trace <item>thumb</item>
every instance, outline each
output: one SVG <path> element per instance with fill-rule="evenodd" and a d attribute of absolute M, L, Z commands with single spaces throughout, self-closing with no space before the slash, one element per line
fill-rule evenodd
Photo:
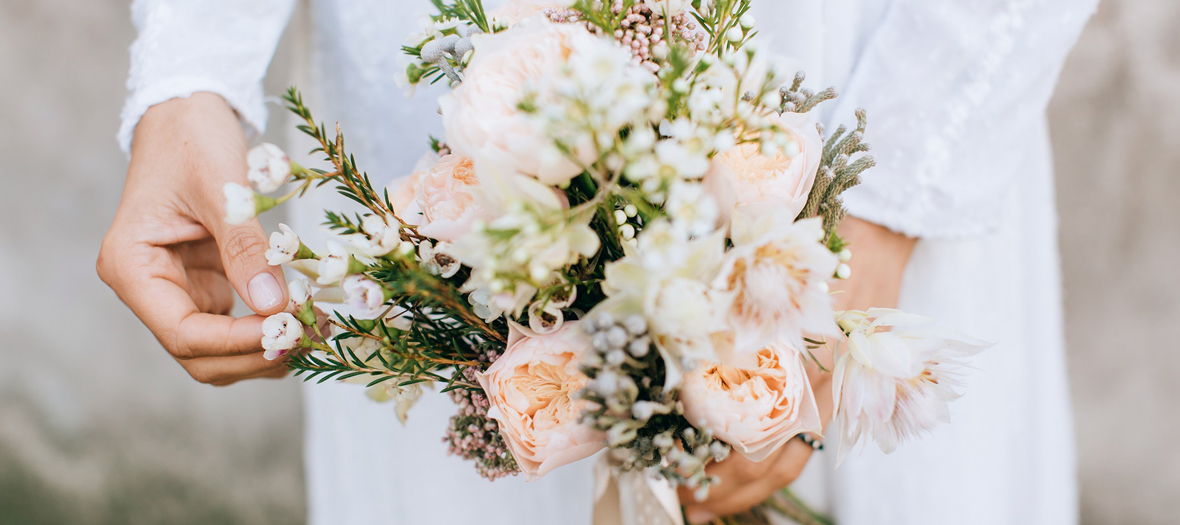
<path fill-rule="evenodd" d="M 281 268 L 269 265 L 264 255 L 268 247 L 267 237 L 258 220 L 254 219 L 240 225 L 231 225 L 220 219 L 221 227 L 217 229 L 215 236 L 227 278 L 235 289 L 237 293 L 254 312 L 261 315 L 271 315 L 282 311 L 288 303 L 287 289 Z"/>

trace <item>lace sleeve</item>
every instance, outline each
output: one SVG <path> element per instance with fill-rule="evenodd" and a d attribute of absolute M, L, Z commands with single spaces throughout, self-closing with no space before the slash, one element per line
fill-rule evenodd
<path fill-rule="evenodd" d="M 132 5 L 132 19 L 139 35 L 131 47 L 131 65 L 128 83 L 129 94 L 122 112 L 122 123 L 117 139 L 124 152 L 129 152 L 136 125 L 149 107 L 175 97 L 186 97 L 198 91 L 213 92 L 223 97 L 237 112 L 249 134 L 257 134 L 264 130 L 267 115 L 261 82 L 295 4 L 295 0 L 136 0 Z"/>
<path fill-rule="evenodd" d="M 1065 58 L 1098 0 L 894 0 L 870 37 L 833 114 L 849 116 L 856 107 L 865 107 L 869 114 L 869 138 L 879 165 L 864 174 L 863 184 L 845 194 L 849 213 L 915 237 L 959 237 L 983 233 L 997 226 L 1003 198 L 1016 178 L 1029 135 L 1043 115 Z"/>

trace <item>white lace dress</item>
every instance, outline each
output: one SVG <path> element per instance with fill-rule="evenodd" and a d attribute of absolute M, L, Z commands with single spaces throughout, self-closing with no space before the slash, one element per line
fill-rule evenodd
<path fill-rule="evenodd" d="M 942 427 L 886 456 L 871 448 L 852 456 L 837 470 L 825 453 L 812 461 L 796 489 L 845 524 L 1068 524 L 1077 521 L 1073 439 L 1065 373 L 1052 173 L 1044 111 L 1063 60 L 1093 8 L 1096 0 L 757 0 L 754 8 L 768 48 L 788 57 L 783 63 L 808 70 L 812 87 L 837 86 L 843 96 L 822 114 L 829 127 L 852 121 L 852 109 L 865 106 L 878 165 L 846 199 L 853 214 L 920 238 L 905 277 L 900 308 L 931 316 L 998 345 L 976 358 L 965 397 L 951 405 L 953 425 Z M 592 487 L 590 462 L 563 468 L 532 484 L 517 478 L 486 483 L 465 462 L 446 456 L 441 437 L 452 407 L 442 395 L 428 396 L 411 412 L 408 426 L 398 425 L 390 407 L 373 403 L 354 385 L 312 386 L 305 390 L 309 516 L 312 524 L 516 524 L 589 523 Z M 430 5 L 426 0 L 317 0 L 310 4 L 301 82 L 319 119 L 342 122 L 359 163 L 377 179 L 403 176 L 426 149 L 426 134 L 440 135 L 433 92 L 406 100 L 393 85 L 400 43 Z M 259 131 L 267 113 L 260 82 L 291 14 L 295 0 L 137 0 L 131 11 L 140 36 L 133 46 L 128 98 L 118 139 L 127 148 L 139 117 L 153 104 L 198 91 L 219 93 L 236 109 L 248 130 Z M 326 203 L 308 200 L 291 222 L 300 232 L 314 231 L 320 220 L 314 211 Z"/>

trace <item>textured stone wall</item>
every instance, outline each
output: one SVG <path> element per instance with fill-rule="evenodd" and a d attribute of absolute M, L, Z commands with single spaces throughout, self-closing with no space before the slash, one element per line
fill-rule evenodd
<path fill-rule="evenodd" d="M 0 523 L 288 523 L 302 520 L 301 419 L 296 381 L 258 382 L 221 389 L 197 385 L 159 349 L 152 337 L 95 276 L 92 260 L 117 204 L 126 161 L 113 144 L 132 34 L 125 1 L 0 0 L 0 179 L 5 185 L 0 194 L 0 449 Z M 1179 396 L 1180 345 L 1169 338 L 1180 320 L 1180 275 L 1175 271 L 1180 254 L 1180 32 L 1180 3 L 1148 0 L 1108 0 L 1088 28 L 1067 67 L 1051 111 L 1058 168 L 1071 366 L 1079 435 L 1085 523 L 1172 523 L 1180 510 L 1180 456 L 1171 451 L 1180 436 L 1173 400 Z M 282 72 L 273 75 L 269 92 L 278 92 L 284 84 Z"/>
<path fill-rule="evenodd" d="M 1057 170 L 1071 378 L 1078 432 L 1083 515 L 1087 523 L 1175 523 L 1180 512 L 1180 456 L 1174 452 L 1180 433 L 1176 400 L 1180 394 L 1180 342 L 1171 335 L 1180 321 L 1180 142 L 1180 2 L 1144 0 L 1111 0 L 1103 2 L 1070 58 L 1050 110 Z"/>

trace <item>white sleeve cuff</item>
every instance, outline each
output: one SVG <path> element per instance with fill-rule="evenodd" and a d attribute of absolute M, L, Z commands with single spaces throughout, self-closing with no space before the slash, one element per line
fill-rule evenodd
<path fill-rule="evenodd" d="M 136 126 L 142 117 L 150 107 L 174 98 L 186 98 L 197 92 L 209 92 L 221 96 L 238 115 L 249 138 L 254 138 L 266 130 L 267 110 L 261 87 L 249 90 L 232 89 L 223 82 L 208 77 L 173 77 L 159 80 L 147 85 L 137 87 L 127 99 L 122 112 L 122 121 L 117 137 L 121 149 L 129 156 Z"/>

